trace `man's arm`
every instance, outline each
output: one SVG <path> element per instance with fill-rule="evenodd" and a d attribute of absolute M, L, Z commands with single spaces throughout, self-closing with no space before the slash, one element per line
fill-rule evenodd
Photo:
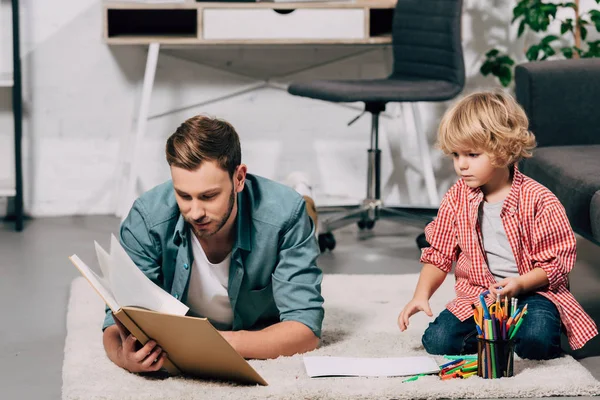
<path fill-rule="evenodd" d="M 318 346 L 324 313 L 321 292 L 322 271 L 316 266 L 316 260 L 320 252 L 316 241 L 313 221 L 307 214 L 304 200 L 299 199 L 296 208 L 290 218 L 280 241 L 278 262 L 272 275 L 273 296 L 280 315 L 280 322 L 259 331 L 246 331 L 222 332 L 222 334 L 243 357 L 260 359 L 275 358 L 282 355 L 288 356 L 313 350 Z"/>
<path fill-rule="evenodd" d="M 289 356 L 310 351 L 316 349 L 320 339 L 305 325 L 296 321 L 283 321 L 258 331 L 234 331 L 220 332 L 223 337 L 230 343 L 239 354 L 248 359 L 267 359 L 276 358 L 280 356 Z"/>

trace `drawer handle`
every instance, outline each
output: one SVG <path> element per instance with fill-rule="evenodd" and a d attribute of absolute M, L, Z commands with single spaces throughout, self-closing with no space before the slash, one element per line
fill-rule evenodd
<path fill-rule="evenodd" d="M 272 10 L 279 14 L 284 15 L 290 14 L 296 10 L 294 9 L 274 9 Z"/>

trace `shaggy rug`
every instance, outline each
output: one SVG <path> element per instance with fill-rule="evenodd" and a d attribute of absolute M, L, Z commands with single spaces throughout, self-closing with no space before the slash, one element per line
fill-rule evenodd
<path fill-rule="evenodd" d="M 129 373 L 117 367 L 108 360 L 103 351 L 101 325 L 104 314 L 104 304 L 84 278 L 76 278 L 72 284 L 67 317 L 67 334 L 63 367 L 63 399 L 119 399 L 199 399 L 220 398 L 249 400 L 254 399 L 386 399 L 447 398 L 484 398 L 600 395 L 600 385 L 587 370 L 570 356 L 543 362 L 515 359 L 515 377 L 489 380 L 474 377 L 464 380 L 441 381 L 437 376 L 422 377 L 415 381 L 403 383 L 403 378 L 366 378 L 361 377 L 309 378 L 305 371 L 302 356 L 284 357 L 274 360 L 250 362 L 270 385 L 265 387 L 247 386 L 177 377 L 160 380 L 147 378 Z M 396 326 L 397 315 L 405 303 L 411 298 L 419 275 L 406 275 L 325 275 L 322 287 L 325 300 L 325 316 L 321 347 L 310 354 L 317 356 L 375 357 L 398 357 L 426 355 L 419 339 L 431 319 L 421 313 L 414 316 L 407 331 L 402 334 Z M 453 277 L 448 277 L 430 302 L 435 315 L 453 295 Z M 440 364 L 446 361 L 442 357 L 435 357 Z"/>

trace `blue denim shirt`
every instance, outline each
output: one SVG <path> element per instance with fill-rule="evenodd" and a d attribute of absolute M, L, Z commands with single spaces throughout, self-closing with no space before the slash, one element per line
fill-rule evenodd
<path fill-rule="evenodd" d="M 237 237 L 232 250 L 228 287 L 228 291 L 233 311 L 233 330 L 259 329 L 270 324 L 281 321 L 298 321 L 307 326 L 320 338 L 324 313 L 321 292 L 322 271 L 316 266 L 316 259 L 319 253 L 314 224 L 306 212 L 304 199 L 291 188 L 264 178 L 248 174 L 243 191 L 238 194 L 238 212 L 236 222 Z M 175 197 L 172 182 L 168 181 L 150 190 L 137 199 L 120 229 L 120 242 L 134 262 L 148 278 L 178 299 L 186 303 L 187 291 L 193 260 L 191 241 L 192 232 L 180 213 Z M 103 329 L 115 323 L 108 309 Z"/>

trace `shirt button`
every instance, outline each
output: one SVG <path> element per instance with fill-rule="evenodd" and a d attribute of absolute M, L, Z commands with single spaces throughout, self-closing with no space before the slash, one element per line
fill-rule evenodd
<path fill-rule="evenodd" d="M 189 268 L 188 264 L 186 262 L 183 266 L 185 270 L 188 270 Z"/>

